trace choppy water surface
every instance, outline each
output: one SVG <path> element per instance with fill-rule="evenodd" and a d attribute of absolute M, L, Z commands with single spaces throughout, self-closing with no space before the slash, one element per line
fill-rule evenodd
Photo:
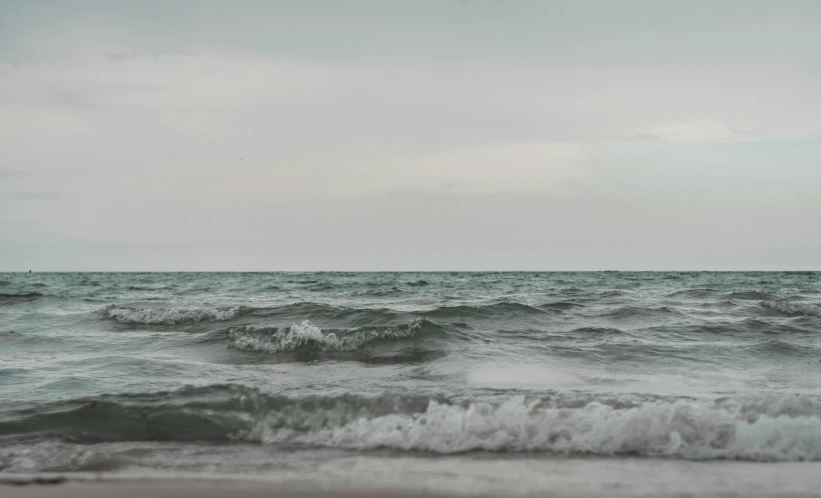
<path fill-rule="evenodd" d="M 584 455 L 780 461 L 821 459 L 821 273 L 458 273 L 0 274 L 0 471 L 54 471 L 132 468 L 257 472 L 283 461 L 375 453 L 421 457 L 460 453 L 509 458 L 518 453 L 563 458 Z"/>

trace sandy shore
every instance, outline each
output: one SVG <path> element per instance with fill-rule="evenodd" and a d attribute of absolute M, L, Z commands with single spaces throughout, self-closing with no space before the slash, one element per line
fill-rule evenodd
<path fill-rule="evenodd" d="M 717 461 L 703 462 L 656 459 L 561 459 L 527 458 L 492 459 L 457 457 L 445 458 L 366 458 L 359 456 L 351 460 L 337 459 L 304 468 L 293 466 L 264 474 L 144 473 L 139 472 L 44 474 L 0 474 L 0 498 L 83 498 L 122 497 L 145 498 L 254 498 L 258 497 L 287 498 L 315 497 L 346 498 L 389 497 L 393 498 L 479 496 L 484 497 L 532 497 L 536 496 L 565 497 L 769 497 L 774 496 L 821 497 L 821 462 L 762 463 Z"/>
<path fill-rule="evenodd" d="M 232 481 L 216 482 L 176 482 L 170 481 L 148 482 L 69 482 L 51 485 L 18 485 L 0 484 L 0 498 L 106 498 L 110 497 L 137 498 L 305 498 L 313 497 L 334 498 L 454 498 L 469 496 L 486 497 L 502 497 L 506 495 L 497 493 L 444 494 L 437 492 L 418 491 L 414 492 L 390 490 L 383 491 L 365 490 L 361 491 L 307 490 L 290 490 L 269 484 L 250 484 Z M 655 493 L 635 493 L 625 490 L 613 489 L 609 492 L 557 491 L 544 490 L 527 496 L 562 497 L 593 497 L 597 498 L 614 496 L 671 497 L 780 497 L 814 497 L 820 495 L 812 492 L 790 492 L 766 491 L 751 494 L 722 491 L 706 492 L 702 490 L 694 493 L 686 490 L 668 490 Z"/>
<path fill-rule="evenodd" d="M 52 482 L 45 484 L 27 480 L 11 480 L 0 483 L 0 495 L 4 498 L 104 498 L 109 497 L 156 498 L 220 498 L 229 496 L 233 498 L 304 498 L 317 496 L 337 498 L 373 498 L 389 496 L 393 498 L 414 498 L 422 496 L 432 498 L 446 498 L 458 496 L 439 493 L 365 490 L 359 491 L 309 490 L 284 489 L 280 486 L 269 483 L 233 481 L 229 480 L 221 481 L 206 480 L 202 481 L 175 481 L 171 480 L 149 481 L 108 481 L 98 482 L 76 481 Z"/>

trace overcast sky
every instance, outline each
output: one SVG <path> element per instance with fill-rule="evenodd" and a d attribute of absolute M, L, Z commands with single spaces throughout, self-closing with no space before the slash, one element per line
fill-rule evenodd
<path fill-rule="evenodd" d="M 326 270 L 821 269 L 821 1 L 621 1 L 429 0 L 90 1 L 0 0 L 0 270 Z"/>

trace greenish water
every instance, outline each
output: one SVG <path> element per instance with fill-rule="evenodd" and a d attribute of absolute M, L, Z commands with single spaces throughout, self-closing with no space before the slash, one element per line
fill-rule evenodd
<path fill-rule="evenodd" d="M 780 461 L 821 459 L 821 273 L 602 273 L 164 273 L 0 274 L 0 471 L 73 471 L 129 468 L 259 472 L 284 459 L 326 459 L 377 452 L 424 457 L 458 453 L 504 458 L 519 454 L 564 458 L 581 455 Z"/>

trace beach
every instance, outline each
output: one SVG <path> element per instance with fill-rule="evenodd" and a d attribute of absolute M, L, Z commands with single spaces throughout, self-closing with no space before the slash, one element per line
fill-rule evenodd
<path fill-rule="evenodd" d="M 66 478 L 61 484 L 0 485 L 0 496 L 11 498 L 92 498 L 108 496 L 121 496 L 139 498 L 214 498 L 228 496 L 247 498 L 266 496 L 286 498 L 316 496 L 343 498 L 388 496 L 392 498 L 466 496 L 503 497 L 507 496 L 596 497 L 618 496 L 701 497 L 735 496 L 754 497 L 787 496 L 821 496 L 821 465 L 814 463 L 691 462 L 671 460 L 625 459 L 512 459 L 505 461 L 458 458 L 438 463 L 423 459 L 405 459 L 386 463 L 376 458 L 351 464 L 330 463 L 310 474 L 286 471 L 256 476 L 231 475 L 118 473 L 76 474 L 67 477 L 56 474 L 40 474 L 40 479 Z M 21 475 L 0 477 L 4 481 L 32 482 L 37 476 Z"/>

